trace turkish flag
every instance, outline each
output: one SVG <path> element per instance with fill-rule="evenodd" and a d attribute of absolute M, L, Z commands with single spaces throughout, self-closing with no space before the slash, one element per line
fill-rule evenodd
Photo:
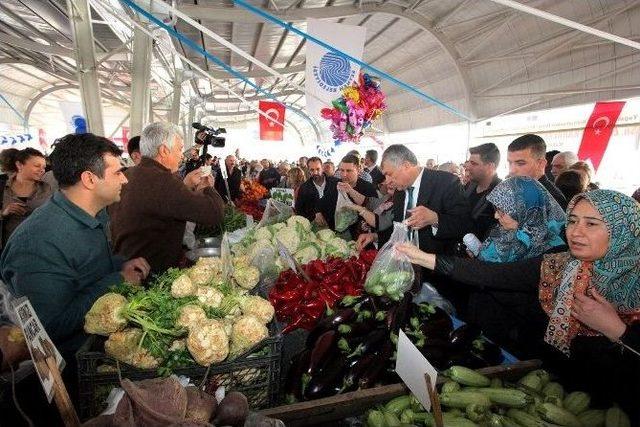
<path fill-rule="evenodd" d="M 38 132 L 39 142 L 39 143 L 42 147 L 45 151 L 48 146 L 46 139 L 46 134 L 44 130 L 45 129 L 39 128 Z"/>
<path fill-rule="evenodd" d="M 267 101 L 259 101 L 259 109 L 263 114 L 259 115 L 260 133 L 260 139 L 263 140 L 282 141 L 283 139 L 285 114 L 285 107 L 282 103 Z"/>
<path fill-rule="evenodd" d="M 626 102 L 597 102 L 584 130 L 582 140 L 578 152 L 579 159 L 584 160 L 590 160 L 593 165 L 596 172 L 606 150 L 613 130 L 620 114 Z"/>

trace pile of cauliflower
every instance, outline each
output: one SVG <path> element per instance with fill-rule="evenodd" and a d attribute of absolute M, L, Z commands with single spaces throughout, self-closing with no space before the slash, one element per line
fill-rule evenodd
<path fill-rule="evenodd" d="M 228 280 L 223 277 L 223 266 L 220 258 L 201 258 L 194 267 L 186 270 L 176 270 L 171 280 L 162 285 L 131 293 L 127 297 L 115 292 L 106 293 L 96 301 L 85 317 L 85 332 L 109 337 L 105 343 L 105 352 L 120 361 L 142 369 L 161 368 L 181 356 L 206 366 L 240 355 L 269 336 L 267 325 L 273 319 L 274 309 L 269 301 L 247 293 L 259 282 L 259 270 L 250 265 L 246 257 L 237 256 L 232 258 L 233 269 Z"/>
<path fill-rule="evenodd" d="M 232 247 L 233 254 L 246 257 L 250 265 L 256 266 L 263 275 L 276 275 L 288 267 L 280 256 L 277 242 L 279 241 L 300 264 L 305 264 L 313 260 L 332 257 L 348 258 L 356 254 L 355 243 L 347 241 L 337 236 L 332 230 L 324 229 L 314 233 L 309 220 L 301 216 L 292 216 L 286 221 L 255 229 L 240 242 Z"/>

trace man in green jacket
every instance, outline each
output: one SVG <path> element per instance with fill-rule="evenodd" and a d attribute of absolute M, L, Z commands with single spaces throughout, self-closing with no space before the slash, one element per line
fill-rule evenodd
<path fill-rule="evenodd" d="M 97 298 L 106 293 L 109 287 L 124 281 L 139 283 L 149 274 L 149 264 L 140 257 L 126 262 L 112 254 L 106 231 L 108 217 L 105 207 L 119 200 L 122 187 L 127 182 L 120 161 L 121 150 L 106 138 L 88 134 L 71 134 L 59 139 L 51 156 L 53 173 L 60 187 L 48 202 L 35 211 L 16 230 L 7 243 L 0 260 L 0 276 L 13 295 L 28 297 L 43 325 L 60 352 L 67 359 L 74 354 L 86 338 L 83 329 L 85 315 Z"/>

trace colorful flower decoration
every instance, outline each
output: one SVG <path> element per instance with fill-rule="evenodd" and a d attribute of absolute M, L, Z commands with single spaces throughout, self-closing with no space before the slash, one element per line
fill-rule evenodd
<path fill-rule="evenodd" d="M 342 95 L 331 103 L 333 108 L 325 108 L 321 110 L 321 116 L 331 122 L 330 129 L 333 133 L 333 137 L 336 142 L 358 142 L 372 122 L 380 117 L 387 107 L 385 103 L 385 96 L 381 90 L 377 78 L 361 72 L 357 81 L 342 90 Z"/>

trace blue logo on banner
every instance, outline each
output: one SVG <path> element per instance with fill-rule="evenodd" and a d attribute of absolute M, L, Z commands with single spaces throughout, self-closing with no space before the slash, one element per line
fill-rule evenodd
<path fill-rule="evenodd" d="M 74 133 L 77 134 L 87 133 L 87 125 L 86 120 L 83 116 L 77 115 L 73 115 L 71 121 L 72 119 L 72 125 L 74 129 Z"/>
<path fill-rule="evenodd" d="M 319 65 L 313 67 L 314 76 L 318 85 L 324 90 L 330 92 L 336 92 L 348 84 L 355 77 L 355 72 L 352 68 L 349 60 L 342 56 L 333 52 L 327 52 L 321 59 Z"/>

